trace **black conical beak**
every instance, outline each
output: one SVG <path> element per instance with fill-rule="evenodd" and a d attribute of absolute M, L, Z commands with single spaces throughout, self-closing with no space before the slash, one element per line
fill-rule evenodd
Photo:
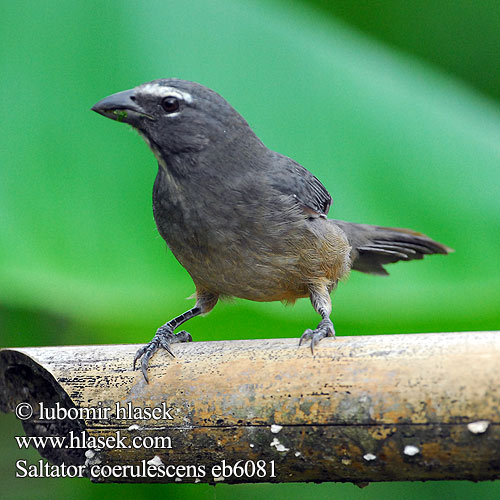
<path fill-rule="evenodd" d="M 139 118 L 144 117 L 152 119 L 151 115 L 146 114 L 144 110 L 136 103 L 135 96 L 135 90 L 133 89 L 116 93 L 109 96 L 96 103 L 91 109 L 96 112 L 102 115 L 117 121 L 128 123 L 132 125 L 137 125 Z"/>

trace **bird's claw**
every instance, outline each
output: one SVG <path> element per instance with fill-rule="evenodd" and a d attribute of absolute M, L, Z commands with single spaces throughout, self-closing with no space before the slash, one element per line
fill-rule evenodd
<path fill-rule="evenodd" d="M 145 381 L 149 384 L 149 380 L 147 374 L 147 370 L 149 361 L 154 354 L 160 347 L 164 349 L 173 357 L 175 356 L 170 348 L 171 344 L 182 342 L 192 342 L 192 337 L 188 332 L 183 330 L 177 334 L 172 334 L 174 333 L 170 330 L 161 326 L 157 331 L 153 339 L 149 343 L 142 347 L 136 352 L 133 363 L 133 369 L 135 370 L 137 361 L 142 357 L 141 362 L 141 368 Z"/>
<path fill-rule="evenodd" d="M 184 330 L 183 330 L 174 335 L 175 336 L 171 339 L 170 343 L 176 343 L 191 342 L 193 341 L 192 337 L 190 333 Z"/>
<path fill-rule="evenodd" d="M 335 331 L 332 323 L 330 319 L 321 321 L 317 328 L 315 330 L 309 329 L 305 330 L 301 337 L 299 341 L 299 347 L 301 346 L 302 342 L 307 340 L 311 340 L 310 346 L 312 354 L 314 355 L 314 348 L 323 338 L 328 337 L 335 337 Z"/>

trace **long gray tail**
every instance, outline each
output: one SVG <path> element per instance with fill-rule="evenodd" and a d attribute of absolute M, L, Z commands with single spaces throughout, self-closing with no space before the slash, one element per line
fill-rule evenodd
<path fill-rule="evenodd" d="M 423 259 L 425 254 L 448 254 L 454 250 L 429 238 L 425 235 L 408 229 L 384 227 L 362 224 L 358 224 L 337 220 L 330 220 L 344 231 L 352 248 L 351 253 L 352 269 L 371 274 L 385 275 L 389 274 L 383 266 L 387 264 L 403 260 Z"/>

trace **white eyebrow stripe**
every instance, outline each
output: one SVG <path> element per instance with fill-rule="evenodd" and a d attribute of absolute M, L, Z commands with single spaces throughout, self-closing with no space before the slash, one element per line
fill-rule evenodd
<path fill-rule="evenodd" d="M 186 103 L 191 103 L 193 99 L 190 93 L 184 92 L 172 87 L 159 85 L 160 84 L 147 84 L 140 87 L 138 92 L 159 97 L 174 96 L 184 100 Z"/>

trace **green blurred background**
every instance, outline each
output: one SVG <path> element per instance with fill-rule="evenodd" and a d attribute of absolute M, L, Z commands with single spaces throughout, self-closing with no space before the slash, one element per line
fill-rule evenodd
<path fill-rule="evenodd" d="M 347 284 L 341 284 L 334 298 L 334 319 L 338 335 L 499 329 L 500 126 L 500 2 L 409 1 L 349 2 L 263 0 L 159 1 L 1 1 L 0 48 L 1 131 L 0 202 L 0 329 L 2 346 L 147 342 L 159 325 L 191 304 L 184 299 L 194 291 L 191 281 L 156 232 L 151 209 L 151 192 L 156 170 L 155 159 L 141 139 L 129 129 L 91 113 L 90 107 L 104 96 L 159 77 L 178 77 L 203 83 L 225 96 L 245 117 L 266 145 L 298 160 L 321 179 L 334 198 L 331 216 L 352 221 L 415 228 L 456 249 L 456 254 L 388 267 L 392 277 L 385 279 L 353 273 Z M 279 498 L 447 499 L 500 498 L 500 483 L 453 482 L 373 484 L 362 490 L 351 484 L 210 486 L 206 485 L 93 485 L 85 479 L 14 479 L 15 459 L 39 460 L 36 451 L 18 451 L 12 436 L 23 432 L 13 416 L 0 415 L 0 481 L 5 498 L 114 498 L 125 495 L 146 498 L 159 494 L 179 498 L 256 498 L 266 494 Z M 190 322 L 189 329 L 196 340 L 295 337 L 318 320 L 306 299 L 292 307 L 237 301 L 217 306 L 209 316 Z"/>

